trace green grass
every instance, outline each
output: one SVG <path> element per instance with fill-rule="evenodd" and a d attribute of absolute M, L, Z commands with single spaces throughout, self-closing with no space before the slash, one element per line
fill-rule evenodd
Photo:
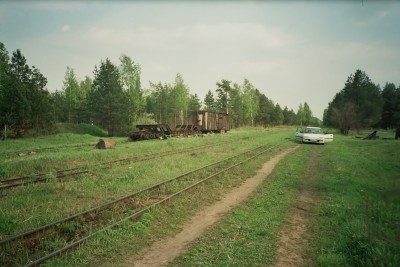
<path fill-rule="evenodd" d="M 170 266 L 265 266 L 273 262 L 278 239 L 277 240 L 278 231 L 285 222 L 286 211 L 292 204 L 298 192 L 299 184 L 306 169 L 304 161 L 313 149 L 323 149 L 323 147 L 311 146 L 303 146 L 295 152 L 289 155 L 282 161 L 278 165 L 276 169 L 262 185 L 247 203 L 232 211 L 219 223 L 209 232 L 198 240 L 190 249 L 187 253 L 177 258 Z"/>
<path fill-rule="evenodd" d="M 249 202 L 232 212 L 221 222 L 192 246 L 188 252 L 174 261 L 170 266 L 264 266 L 274 262 L 278 231 L 284 225 L 286 213 L 297 195 L 300 183 L 308 175 L 312 176 L 308 181 L 321 201 L 313 210 L 311 220 L 309 232 L 309 247 L 299 249 L 305 258 L 311 258 L 314 266 L 400 266 L 400 167 L 398 154 L 400 142 L 385 140 L 370 141 L 355 139 L 351 137 L 336 136 L 334 143 L 323 146 L 303 145 L 301 149 L 290 155 L 278 165 L 272 177 L 268 179 Z M 309 154 L 316 154 L 316 149 L 321 155 L 314 161 L 318 161 L 317 168 L 306 169 Z"/>
<path fill-rule="evenodd" d="M 97 127 L 97 126 L 84 123 L 77 124 L 77 125 L 66 123 L 61 123 L 57 125 L 58 130 L 60 133 L 64 133 L 69 132 L 67 133 L 81 134 L 85 134 L 98 137 L 106 137 L 108 136 L 107 132 Z"/>
<path fill-rule="evenodd" d="M 138 222 L 126 222 L 123 227 L 116 228 L 99 235 L 86 243 L 86 245 L 61 258 L 48 262 L 49 266 L 82 266 L 80 262 L 92 262 L 91 266 L 101 264 L 103 265 L 118 266 L 118 261 L 123 260 L 122 255 L 136 252 L 156 239 L 179 232 L 179 225 L 203 206 L 216 200 L 225 192 L 248 177 L 252 176 L 262 163 L 269 157 L 285 147 L 292 146 L 292 142 L 286 139 L 292 132 L 287 130 L 283 131 L 281 130 L 276 132 L 247 132 L 247 135 L 253 136 L 252 140 L 241 141 L 232 145 L 237 149 L 245 148 L 256 145 L 272 142 L 279 140 L 284 140 L 284 142 L 262 158 L 244 167 L 236 174 L 231 173 L 217 179 L 211 183 L 198 187 L 193 192 L 187 193 L 185 198 L 180 198 L 168 203 L 167 207 L 159 207 L 155 209 L 148 215 L 147 219 L 143 218 Z M 183 158 L 178 160 L 176 158 L 172 159 L 175 163 L 162 162 L 164 163 L 146 169 L 149 171 L 162 171 L 165 164 L 169 170 L 170 166 L 191 164 L 200 160 L 199 158 L 189 159 L 186 163 Z M 220 146 L 215 149 L 207 151 L 205 154 L 207 161 L 218 159 L 222 158 L 227 150 Z M 271 140 L 266 139 L 266 133 L 268 133 Z M 227 137 L 216 136 L 216 138 L 227 138 Z M 210 139 L 214 143 L 217 139 Z M 193 169 L 194 164 L 188 168 Z M 181 142 L 185 140 L 177 140 L 177 142 Z M 244 131 L 239 136 L 243 136 Z M 153 176 L 148 176 L 146 180 Z"/>
<path fill-rule="evenodd" d="M 87 209 L 105 202 L 139 190 L 188 171 L 211 163 L 253 147 L 265 144 L 273 145 L 282 141 L 275 149 L 265 155 L 270 156 L 278 150 L 294 144 L 288 139 L 292 134 L 292 130 L 288 129 L 266 131 L 233 131 L 224 135 L 217 135 L 201 138 L 172 138 L 165 140 L 153 140 L 141 142 L 118 143 L 116 148 L 111 150 L 79 149 L 75 147 L 69 147 L 56 151 L 43 151 L 31 157 L 8 157 L 2 166 L 6 167 L 9 175 L 34 173 L 38 169 L 48 173 L 48 183 L 27 185 L 2 194 L 0 205 L 0 238 L 22 232 Z M 113 233 L 124 232 L 115 239 L 106 241 L 122 251 L 127 243 L 126 239 L 132 240 L 132 247 L 139 249 L 158 236 L 162 236 L 174 230 L 189 215 L 181 211 L 187 209 L 193 213 L 188 203 L 200 208 L 205 203 L 189 196 L 187 200 L 182 200 L 175 212 L 176 221 L 168 227 L 168 221 L 172 212 L 168 208 L 164 218 L 162 210 L 149 235 L 148 239 L 142 225 L 134 223 L 133 227 L 142 231 L 131 233 L 118 228 L 107 232 Z M 108 234 L 104 233 L 70 254 L 46 264 L 50 266 L 60 266 L 60 260 L 65 265 L 74 266 L 111 258 L 116 261 L 110 254 L 108 246 L 97 247 L 98 239 L 109 239 Z M 150 153 L 174 150 L 202 145 L 222 144 L 205 150 L 174 154 L 170 156 L 145 162 L 113 165 L 102 169 L 97 165 L 113 159 L 144 155 Z M 39 142 L 31 143 L 29 139 L 18 140 L 17 150 L 25 146 L 33 149 L 39 147 L 53 145 L 62 145 L 67 136 L 71 143 L 89 143 L 93 140 L 90 135 L 62 134 L 49 137 L 47 145 L 44 138 Z M 69 179 L 59 182 L 52 179 L 55 168 L 74 167 L 74 163 L 88 168 L 91 173 L 75 179 Z M 206 187 L 202 191 L 206 202 L 215 199 Z M 238 179 L 245 179 L 241 176 L 231 180 L 229 175 L 226 179 L 234 186 Z M 225 190 L 230 187 L 220 185 L 219 181 L 215 186 L 215 190 Z M 1 144 L 11 149 L 12 143 L 7 141 Z M 75 255 L 79 255 L 79 259 L 71 260 Z M 62 139 L 60 143 L 54 142 L 57 138 Z"/>
<path fill-rule="evenodd" d="M 324 197 L 319 213 L 313 224 L 315 233 L 310 254 L 314 256 L 316 262 L 321 266 L 400 266 L 400 167 L 399 158 L 400 142 L 392 140 L 359 140 L 341 136 L 334 145 L 329 146 L 324 156 L 327 169 L 318 181 L 319 190 Z"/>
<path fill-rule="evenodd" d="M 0 174 L 15 175 L 21 173 L 33 173 L 37 170 L 47 171 L 48 183 L 24 186 L 2 195 L 0 205 L 0 238 L 27 230 L 119 197 L 223 158 L 263 144 L 278 146 L 258 159 L 206 185 L 201 186 L 183 198 L 175 199 L 166 206 L 155 208 L 138 222 L 127 221 L 120 226 L 95 237 L 70 253 L 45 263 L 45 266 L 91 266 L 95 265 L 116 266 L 128 254 L 133 254 L 158 239 L 176 234 L 184 221 L 205 205 L 214 202 L 230 189 L 253 175 L 262 164 L 279 151 L 294 145 L 293 138 L 294 128 L 272 128 L 268 129 L 239 129 L 226 134 L 200 138 L 175 138 L 129 143 L 122 143 L 128 139 L 114 138 L 118 146 L 111 150 L 96 150 L 92 147 L 83 148 L 69 147 L 54 151 L 45 151 L 26 157 L 9 156 L 0 163 Z M 287 212 L 293 205 L 305 176 L 311 176 L 310 184 L 318 193 L 320 202 L 312 212 L 309 243 L 305 256 L 312 259 L 315 265 L 324 266 L 399 266 L 400 207 L 399 156 L 400 143 L 393 140 L 382 140 L 370 141 L 335 135 L 335 141 L 324 146 L 314 145 L 303 145 L 279 163 L 276 169 L 249 201 L 231 212 L 218 224 L 192 246 L 188 252 L 174 261 L 171 266 L 264 266 L 274 262 L 279 231 L 286 221 Z M 32 144 L 30 139 L 10 140 L 0 143 L 8 152 L 67 144 L 95 144 L 99 138 L 89 135 L 66 133 L 48 137 L 34 139 L 39 141 Z M 114 159 L 185 148 L 201 145 L 222 143 L 212 149 L 176 154 L 167 157 L 139 163 L 129 163 L 100 168 L 97 164 Z M 78 178 L 58 182 L 53 179 L 54 170 L 58 168 L 71 167 L 77 164 L 89 169 L 91 173 Z M 308 160 L 310 155 L 319 155 L 317 163 L 310 169 Z"/>

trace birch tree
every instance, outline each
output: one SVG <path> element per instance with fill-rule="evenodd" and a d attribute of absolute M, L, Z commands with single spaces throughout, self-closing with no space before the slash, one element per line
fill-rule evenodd
<path fill-rule="evenodd" d="M 140 65 L 136 63 L 128 56 L 123 54 L 120 58 L 120 63 L 119 68 L 121 83 L 124 90 L 128 95 L 129 107 L 127 111 L 129 119 L 129 126 L 132 126 L 133 123 L 138 120 L 144 110 L 145 102 L 143 98 L 143 92 L 141 88 L 141 81 L 140 77 L 141 73 L 141 69 Z"/>

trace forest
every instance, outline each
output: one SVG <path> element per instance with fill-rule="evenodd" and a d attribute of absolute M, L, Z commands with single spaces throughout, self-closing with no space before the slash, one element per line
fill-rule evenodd
<path fill-rule="evenodd" d="M 37 67 L 28 65 L 27 60 L 19 49 L 9 54 L 4 44 L 0 42 L 0 122 L 3 140 L 9 137 L 18 138 L 31 131 L 35 136 L 50 134 L 56 132 L 58 122 L 75 124 L 82 123 L 93 124 L 107 131 L 109 136 L 125 136 L 134 129 L 136 124 L 145 124 L 166 123 L 172 125 L 189 123 L 193 111 L 203 110 L 215 112 L 224 112 L 229 114 L 231 127 L 235 128 L 247 126 L 254 127 L 265 127 L 279 125 L 318 125 L 322 122 L 313 115 L 307 102 L 301 103 L 296 112 L 271 100 L 251 83 L 247 78 L 241 84 L 224 79 L 217 81 L 215 90 L 210 88 L 202 101 L 197 94 L 191 93 L 181 74 L 177 73 L 173 82 L 150 82 L 146 89 L 141 83 L 141 66 L 127 55 L 121 55 L 116 65 L 107 58 L 94 67 L 93 77 L 86 76 L 81 81 L 76 75 L 73 68 L 66 67 L 62 89 L 53 91 L 47 89 L 47 79 Z M 334 98 L 325 111 L 323 125 L 339 128 L 342 133 L 346 133 L 351 129 L 381 126 L 387 128 L 397 127 L 400 117 L 400 88 L 388 82 L 383 89 L 373 83 L 363 71 L 358 70 L 348 78 L 344 88 Z"/>
<path fill-rule="evenodd" d="M 400 126 L 400 85 L 396 88 L 395 84 L 387 82 L 382 89 L 372 81 L 364 71 L 357 69 L 354 74 L 351 74 L 348 78 L 343 89 L 335 95 L 333 99 L 325 110 L 323 120 L 325 126 L 333 126 L 339 129 L 342 134 L 348 134 L 350 130 L 358 131 L 362 129 L 373 128 L 393 129 Z"/>

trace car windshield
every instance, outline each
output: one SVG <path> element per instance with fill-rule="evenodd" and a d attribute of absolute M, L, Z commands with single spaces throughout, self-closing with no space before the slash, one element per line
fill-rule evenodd
<path fill-rule="evenodd" d="M 322 134 L 322 130 L 319 128 L 306 128 L 305 131 L 305 133 L 318 134 Z"/>

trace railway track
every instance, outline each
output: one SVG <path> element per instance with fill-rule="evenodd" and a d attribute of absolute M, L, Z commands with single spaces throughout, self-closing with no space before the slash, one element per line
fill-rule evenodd
<path fill-rule="evenodd" d="M 142 215 L 147 212 L 152 208 L 195 187 L 256 157 L 275 147 L 261 146 L 224 159 L 219 161 L 188 172 L 137 192 L 125 196 L 118 199 L 93 208 L 88 210 L 14 236 L 9 237 L 0 241 L 0 266 L 35 266 L 40 264 L 49 259 L 61 254 L 91 238 L 96 235 L 119 225 L 128 220 L 137 220 Z"/>
<path fill-rule="evenodd" d="M 60 150 L 73 148 L 78 149 L 90 147 L 95 147 L 96 144 L 73 144 L 75 145 L 70 145 L 58 146 L 50 147 L 36 148 L 28 150 L 13 151 L 1 153 L 0 154 L 2 157 L 7 158 L 17 157 L 23 155 L 29 155 L 33 153 L 38 153 L 42 151 L 60 151 Z"/>
<path fill-rule="evenodd" d="M 61 179 L 67 177 L 76 176 L 88 173 L 90 171 L 77 168 L 72 169 L 58 170 L 53 173 L 52 172 L 40 173 L 35 174 L 26 176 L 14 177 L 6 179 L 0 181 L 0 190 L 7 189 L 20 186 L 31 183 L 37 183 L 46 182 L 52 179 Z"/>
<path fill-rule="evenodd" d="M 77 176 L 89 173 L 91 172 L 83 167 L 77 167 L 73 168 L 61 170 L 57 170 L 53 173 L 49 172 L 44 172 L 28 175 L 16 177 L 7 178 L 0 181 L 0 190 L 9 189 L 20 186 L 32 183 L 41 183 L 46 182 L 53 179 L 62 179 L 68 177 Z M 149 154 L 144 156 L 136 156 L 123 158 L 100 163 L 93 166 L 101 168 L 107 168 L 110 166 L 108 165 L 117 164 L 134 163 L 149 160 L 155 159 L 172 155 L 176 154 L 183 153 L 191 152 L 208 148 L 216 146 L 215 144 L 211 144 L 207 145 L 194 147 L 176 150 L 172 150 L 153 154 Z M 219 143 L 219 145 L 225 144 L 230 142 L 222 142 L 224 143 Z"/>

